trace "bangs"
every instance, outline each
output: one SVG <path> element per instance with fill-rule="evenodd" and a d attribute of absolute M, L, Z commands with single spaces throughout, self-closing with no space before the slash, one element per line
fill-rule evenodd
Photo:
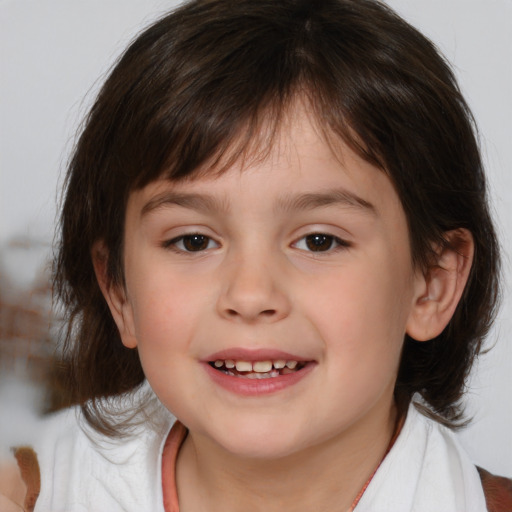
<path fill-rule="evenodd" d="M 196 2 L 158 22 L 132 44 L 117 65 L 103 88 L 111 94 L 108 105 L 101 102 L 101 94 L 96 108 L 98 117 L 110 117 L 112 127 L 124 127 L 111 132 L 109 154 L 117 155 L 116 161 L 111 161 L 113 174 L 122 173 L 128 191 L 139 188 L 162 176 L 175 181 L 196 174 L 199 168 L 227 168 L 237 159 L 266 153 L 280 127 L 284 114 L 299 97 L 305 99 L 326 140 L 338 136 L 365 159 L 380 167 L 385 167 L 376 137 L 372 137 L 371 129 L 364 129 L 365 116 L 361 116 L 361 104 L 371 95 L 373 115 L 385 89 L 378 96 L 375 86 L 383 84 L 388 71 L 383 69 L 382 77 L 368 76 L 367 66 L 357 63 L 372 59 L 378 63 L 379 41 L 368 43 L 366 28 L 357 27 L 350 19 L 353 13 L 343 11 L 345 31 L 340 31 L 336 23 L 326 23 L 329 12 L 317 12 L 309 1 L 297 6 L 292 17 L 288 5 L 275 6 L 276 11 L 283 10 L 281 18 L 271 20 L 255 6 L 247 7 L 252 11 L 250 16 L 242 9 L 233 10 L 215 2 Z M 358 48 L 356 58 L 345 58 L 354 48 Z M 323 10 L 327 11 L 334 6 L 326 3 Z"/>

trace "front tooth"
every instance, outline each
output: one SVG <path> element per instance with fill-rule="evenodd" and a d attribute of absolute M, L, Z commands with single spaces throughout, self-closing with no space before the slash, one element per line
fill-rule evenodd
<path fill-rule="evenodd" d="M 266 373 L 271 371 L 272 369 L 272 361 L 259 361 L 254 363 L 253 364 L 253 371 L 255 372 L 262 373 Z"/>
<path fill-rule="evenodd" d="M 226 360 L 225 363 L 226 368 L 231 369 L 235 368 L 235 362 L 232 360 Z"/>
<path fill-rule="evenodd" d="M 217 368 L 219 368 L 223 366 L 224 362 L 221 360 L 217 360 L 214 362 L 214 366 Z"/>
<path fill-rule="evenodd" d="M 273 365 L 275 369 L 281 369 L 285 367 L 286 365 L 286 361 L 284 360 L 277 360 L 273 362 Z"/>
<path fill-rule="evenodd" d="M 242 372 L 251 372 L 253 368 L 251 362 L 245 361 L 236 361 L 235 366 L 237 371 Z"/>
<path fill-rule="evenodd" d="M 290 361 L 286 362 L 286 367 L 290 369 L 294 369 L 297 365 L 298 364 L 297 361 Z"/>

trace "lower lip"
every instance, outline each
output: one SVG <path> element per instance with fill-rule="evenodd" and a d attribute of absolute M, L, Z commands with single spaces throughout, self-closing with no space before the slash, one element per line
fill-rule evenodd
<path fill-rule="evenodd" d="M 292 373 L 264 379 L 252 379 L 228 375 L 211 367 L 208 363 L 204 363 L 205 369 L 212 380 L 223 388 L 235 394 L 246 396 L 256 396 L 273 394 L 290 387 L 296 384 L 309 374 L 312 369 L 316 366 L 314 363 L 307 363 L 302 369 Z"/>

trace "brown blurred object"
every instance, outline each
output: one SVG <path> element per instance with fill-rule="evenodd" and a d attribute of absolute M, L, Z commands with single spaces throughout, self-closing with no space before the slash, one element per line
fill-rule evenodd
<path fill-rule="evenodd" d="M 23 287 L 16 283 L 3 269 L 2 261 L 0 261 L 0 374 L 8 373 L 17 377 L 28 380 L 39 388 L 44 388 L 45 401 L 41 405 L 40 412 L 48 412 L 56 410 L 69 403 L 66 388 L 61 381 L 61 363 L 57 354 L 56 320 L 52 314 L 52 294 L 49 269 L 45 267 L 37 273 L 36 277 L 29 287 Z M 31 250 L 30 241 L 23 241 L 22 249 Z M 15 247 L 20 248 L 19 241 Z"/>

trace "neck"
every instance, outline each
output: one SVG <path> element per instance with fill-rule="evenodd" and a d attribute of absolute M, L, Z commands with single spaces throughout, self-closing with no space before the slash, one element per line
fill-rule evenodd
<path fill-rule="evenodd" d="M 188 512 L 196 510 L 229 512 L 239 510 L 242 503 L 245 512 L 269 512 L 291 510 L 298 512 L 344 510 L 349 510 L 353 502 L 384 457 L 394 431 L 396 422 L 396 412 L 393 406 L 384 416 L 364 418 L 348 429 L 324 442 L 279 459 L 265 460 L 240 457 L 227 452 L 210 440 L 190 433 L 181 449 L 177 463 L 177 487 L 181 512 Z"/>

